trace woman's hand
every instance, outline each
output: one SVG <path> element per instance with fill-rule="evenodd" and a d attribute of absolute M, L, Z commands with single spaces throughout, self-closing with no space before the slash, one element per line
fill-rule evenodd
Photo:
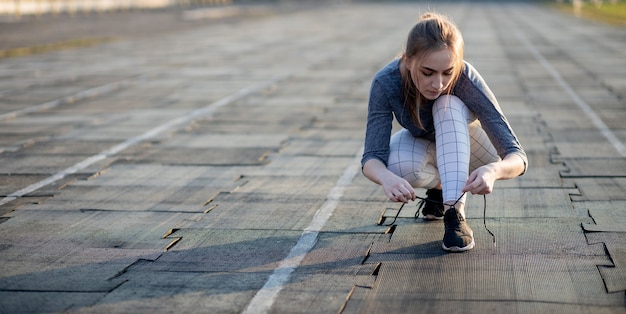
<path fill-rule="evenodd" d="M 416 199 L 415 191 L 413 187 L 404 179 L 399 177 L 393 173 L 389 173 L 385 178 L 381 180 L 381 184 L 385 193 L 390 200 L 394 202 L 401 202 L 406 203 L 412 200 Z"/>
<path fill-rule="evenodd" d="M 488 194 L 492 192 L 497 178 L 497 164 L 488 164 L 478 168 L 471 173 L 462 192 L 469 192 L 473 194 L 483 195 Z"/>
<path fill-rule="evenodd" d="M 465 186 L 462 192 L 469 192 L 473 194 L 485 195 L 491 193 L 493 190 L 496 180 L 504 180 L 514 178 L 522 174 L 525 170 L 525 162 L 518 154 L 509 154 L 502 159 L 502 160 L 479 167 L 470 174 Z"/>
<path fill-rule="evenodd" d="M 383 163 L 375 159 L 370 159 L 365 164 L 363 168 L 363 172 L 365 176 L 374 182 L 381 185 L 385 193 L 390 200 L 394 202 L 402 202 L 407 203 L 408 201 L 416 199 L 414 188 L 404 179 L 389 171 Z"/>

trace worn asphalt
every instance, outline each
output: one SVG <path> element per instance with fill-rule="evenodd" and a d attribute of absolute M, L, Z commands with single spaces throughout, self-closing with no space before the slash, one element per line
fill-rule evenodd
<path fill-rule="evenodd" d="M 574 313 L 626 313 L 626 97 L 626 29 L 580 19 L 535 2 L 344 2 L 299 5 L 282 3 L 230 8 L 195 8 L 52 16 L 0 20 L 0 313 Z M 476 249 L 453 255 L 441 250 L 442 223 L 416 219 L 417 201 L 403 205 L 387 201 L 380 187 L 364 178 L 360 168 L 369 86 L 375 72 L 399 54 L 406 34 L 421 12 L 432 10 L 452 16 L 464 35 L 467 59 L 486 79 L 529 155 L 529 172 L 513 180 L 499 181 L 490 196 L 468 196 L 468 220 L 476 239 Z M 495 233 L 496 247 L 485 226 Z"/>

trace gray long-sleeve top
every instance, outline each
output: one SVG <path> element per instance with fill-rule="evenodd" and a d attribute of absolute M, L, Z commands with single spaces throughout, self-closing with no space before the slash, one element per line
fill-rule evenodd
<path fill-rule="evenodd" d="M 419 113 L 424 129 L 419 129 L 411 119 L 408 109 L 404 102 L 401 73 L 399 69 L 400 59 L 396 59 L 388 64 L 376 74 L 371 85 L 364 152 L 361 162 L 362 166 L 369 160 L 375 158 L 387 165 L 389 154 L 389 143 L 394 115 L 400 125 L 406 129 L 415 137 L 423 138 L 433 141 L 435 140 L 435 132 L 431 110 L 434 101 L 429 101 Z M 528 163 L 526 154 L 503 113 L 494 95 L 478 72 L 469 63 L 465 62 L 465 68 L 459 79 L 453 87 L 451 94 L 458 96 L 476 116 L 501 158 L 511 154 L 518 154 L 524 162 L 524 173 Z"/>

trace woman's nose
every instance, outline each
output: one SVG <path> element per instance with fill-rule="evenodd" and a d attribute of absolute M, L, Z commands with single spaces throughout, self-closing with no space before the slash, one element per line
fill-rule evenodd
<path fill-rule="evenodd" d="M 440 89 L 443 87 L 443 80 L 441 76 L 438 76 L 433 79 L 433 88 Z"/>

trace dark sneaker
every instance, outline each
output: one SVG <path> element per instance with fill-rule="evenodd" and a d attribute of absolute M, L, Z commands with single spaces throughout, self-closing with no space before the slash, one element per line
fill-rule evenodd
<path fill-rule="evenodd" d="M 434 189 L 430 189 L 426 191 L 426 199 L 421 200 L 418 205 L 421 209 L 423 219 L 428 220 L 439 220 L 443 219 L 444 213 L 443 201 L 442 190 Z"/>
<path fill-rule="evenodd" d="M 461 252 L 469 250 L 473 248 L 475 244 L 473 236 L 473 232 L 460 213 L 453 206 L 444 214 L 444 221 L 445 231 L 443 239 L 442 247 L 445 251 L 454 252 Z"/>

